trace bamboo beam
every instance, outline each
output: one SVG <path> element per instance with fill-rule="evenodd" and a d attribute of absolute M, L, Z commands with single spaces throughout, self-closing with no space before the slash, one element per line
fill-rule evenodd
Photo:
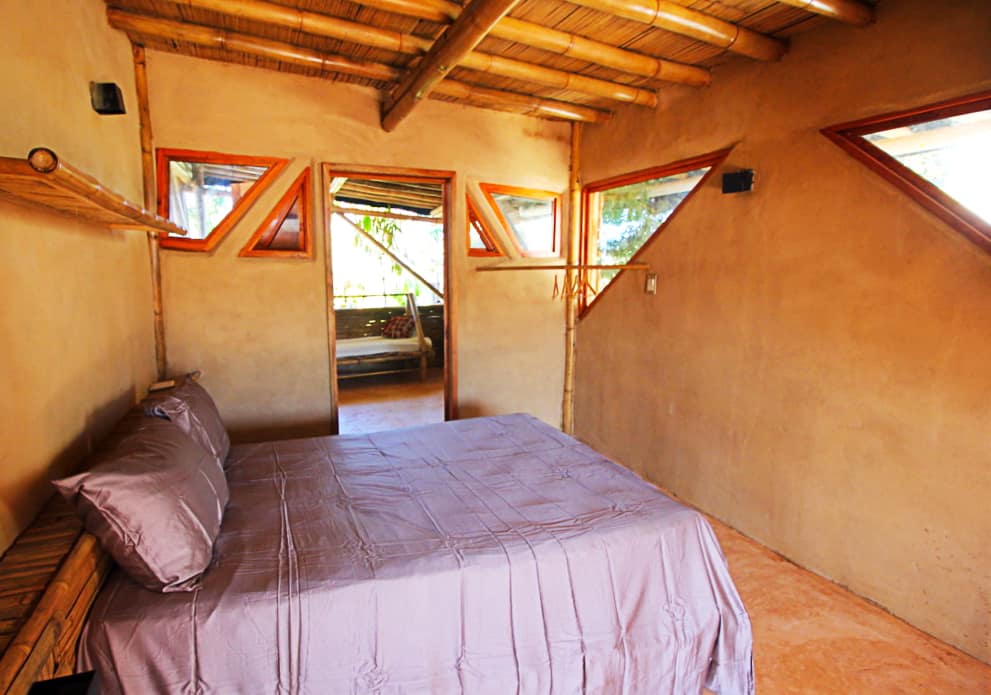
<path fill-rule="evenodd" d="M 785 42 L 667 0 L 572 0 L 577 4 L 676 33 L 759 60 L 779 60 L 788 47 Z"/>
<path fill-rule="evenodd" d="M 372 210 L 368 210 L 336 206 L 331 211 L 343 214 L 356 214 L 391 219 L 411 221 L 426 222 L 437 224 L 442 224 L 444 219 L 440 216 L 427 216 L 403 214 L 384 211 Z"/>
<path fill-rule="evenodd" d="M 405 119 L 420 100 L 431 93 L 434 87 L 446 77 L 447 73 L 480 43 L 495 24 L 521 0 L 472 0 L 466 9 L 434 44 L 418 65 L 406 75 L 383 104 L 382 128 L 390 133 L 401 121 Z"/>
<path fill-rule="evenodd" d="M 183 0 L 184 5 L 266 23 L 314 35 L 357 43 L 364 45 L 407 54 L 420 55 L 427 53 L 433 44 L 430 40 L 410 34 L 405 34 L 309 11 L 282 6 L 263 0 Z M 480 52 L 474 51 L 465 55 L 459 63 L 464 68 L 527 81 L 532 81 L 562 89 L 569 89 L 600 97 L 653 107 L 657 104 L 656 94 L 648 90 L 517 60 Z"/>
<path fill-rule="evenodd" d="M 573 266 L 577 265 L 579 260 L 579 245 L 581 229 L 581 162 L 580 153 L 582 128 L 580 124 L 572 124 L 571 131 L 569 194 L 569 234 L 567 240 L 566 262 L 569 267 L 566 272 L 567 287 L 574 287 L 577 274 L 581 274 Z M 578 309 L 578 298 L 573 295 L 565 297 L 565 338 L 564 375 L 562 405 L 562 430 L 567 434 L 574 434 L 574 401 L 576 338 L 576 328 Z"/>
<path fill-rule="evenodd" d="M 443 293 L 412 268 L 409 263 L 397 255 L 373 236 L 367 232 L 344 214 L 337 213 L 340 218 L 344 220 L 360 235 L 372 243 L 392 260 L 398 264 L 438 297 L 444 299 Z"/>
<path fill-rule="evenodd" d="M 155 177 L 155 165 L 153 149 L 153 138 L 149 104 L 145 48 L 137 44 L 132 44 L 139 122 L 142 163 L 144 204 L 146 209 L 154 209 L 156 200 Z M 166 378 L 167 370 L 167 354 L 164 323 L 164 313 L 159 240 L 157 234 L 148 234 L 148 245 L 153 305 L 153 317 L 157 378 L 161 380 Z"/>
<path fill-rule="evenodd" d="M 243 52 L 255 56 L 321 70 L 364 77 L 383 82 L 391 82 L 399 78 L 400 70 L 384 64 L 354 61 L 344 57 L 304 48 L 285 43 L 200 25 L 149 17 L 109 8 L 107 14 L 110 24 L 134 37 L 149 36 L 167 40 L 179 40 L 203 46 Z M 438 85 L 434 91 L 436 95 L 477 102 L 491 108 L 541 117 L 604 123 L 612 115 L 607 112 L 562 101 L 475 86 L 449 80 Z"/>
<path fill-rule="evenodd" d="M 506 16 L 491 29 L 490 36 L 538 48 L 556 54 L 592 63 L 630 74 L 694 86 L 704 86 L 710 84 L 710 74 L 707 69 L 646 55 L 574 34 L 527 21 Z M 446 23 L 457 18 L 462 10 L 461 6 L 450 0 L 353 0 L 359 4 L 377 9 L 436 22 Z"/>
<path fill-rule="evenodd" d="M 842 22 L 859 26 L 864 26 L 874 21 L 874 7 L 855 0 L 778 0 L 784 4 L 800 8 L 809 12 L 822 15 Z"/>

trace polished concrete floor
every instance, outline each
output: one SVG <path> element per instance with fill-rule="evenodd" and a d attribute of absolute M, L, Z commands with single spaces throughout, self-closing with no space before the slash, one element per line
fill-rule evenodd
<path fill-rule="evenodd" d="M 751 617 L 754 632 L 757 690 L 761 695 L 810 694 L 835 695 L 991 695 L 991 668 L 918 630 L 837 585 L 800 568 L 716 520 L 710 519 L 725 553 L 732 575 Z M 441 421 L 443 417 L 443 379 L 438 369 L 423 383 L 415 375 L 348 380 L 341 383 L 341 433 L 360 433 Z"/>

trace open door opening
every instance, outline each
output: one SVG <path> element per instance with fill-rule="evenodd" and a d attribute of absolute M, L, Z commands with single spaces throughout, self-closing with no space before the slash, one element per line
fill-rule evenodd
<path fill-rule="evenodd" d="M 346 435 L 445 421 L 451 414 L 448 297 L 448 247 L 446 198 L 449 178 L 382 171 L 344 171 L 326 167 L 330 247 L 330 312 L 334 357 L 332 361 L 337 429 Z"/>

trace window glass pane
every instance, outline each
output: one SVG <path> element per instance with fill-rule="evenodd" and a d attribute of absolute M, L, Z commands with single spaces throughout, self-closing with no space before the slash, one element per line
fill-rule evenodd
<path fill-rule="evenodd" d="M 288 213 L 275 233 L 267 248 L 271 250 L 298 250 L 302 248 L 302 244 L 300 216 L 300 199 L 297 197 L 294 201 Z"/>
<path fill-rule="evenodd" d="M 536 198 L 493 191 L 491 195 L 524 253 L 555 253 L 555 206 L 556 198 Z"/>
<path fill-rule="evenodd" d="M 597 193 L 596 204 L 601 206 L 600 221 L 598 232 L 598 259 L 593 262 L 609 265 L 626 264 L 656 230 L 675 210 L 708 171 L 710 167 L 706 167 L 686 172 L 626 185 Z M 618 274 L 619 270 L 603 270 L 600 274 L 600 289 L 606 285 Z"/>
<path fill-rule="evenodd" d="M 877 132 L 864 136 L 866 140 L 895 158 L 901 163 L 942 190 L 957 201 L 987 221 L 991 223 L 991 191 L 986 170 L 991 157 L 991 109 Z"/>
<path fill-rule="evenodd" d="M 265 172 L 267 167 L 204 163 L 173 160 L 169 162 L 169 218 L 189 232 L 188 239 L 205 239 L 210 233 L 231 211 L 234 205 Z"/>

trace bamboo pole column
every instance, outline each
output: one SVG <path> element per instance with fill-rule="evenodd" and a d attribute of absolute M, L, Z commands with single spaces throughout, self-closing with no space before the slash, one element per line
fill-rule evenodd
<path fill-rule="evenodd" d="M 155 180 L 155 165 L 153 153 L 153 138 L 148 93 L 146 59 L 144 46 L 132 43 L 139 121 L 143 184 L 143 205 L 148 210 L 154 210 L 156 197 Z M 147 235 L 152 288 L 154 332 L 157 379 L 165 379 L 167 375 L 167 355 L 164 320 L 160 250 L 158 233 L 151 233 Z"/>
<path fill-rule="evenodd" d="M 582 271 L 571 267 L 578 263 L 581 228 L 581 180 L 580 163 L 582 125 L 574 122 L 571 127 L 571 143 L 569 185 L 569 231 L 567 245 L 566 261 L 568 265 L 565 284 L 566 288 L 573 288 L 576 284 L 575 279 L 576 273 L 580 278 Z M 574 396 L 576 341 L 576 328 L 578 309 L 578 294 L 569 293 L 565 295 L 565 339 L 564 378 L 562 408 L 562 430 L 567 434 L 574 434 Z"/>

